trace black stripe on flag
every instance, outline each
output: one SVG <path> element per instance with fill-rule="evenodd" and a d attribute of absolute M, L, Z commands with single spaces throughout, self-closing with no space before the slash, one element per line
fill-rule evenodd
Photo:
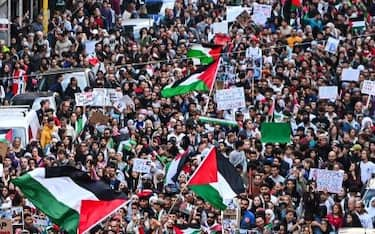
<path fill-rule="evenodd" d="M 60 167 L 56 167 L 46 168 L 46 178 L 61 177 L 69 177 L 79 186 L 91 192 L 100 200 L 128 199 L 124 193 L 118 192 L 110 188 L 110 186 L 102 180 L 98 181 L 92 180 L 88 174 L 73 167 L 67 166 L 62 166 Z"/>
<path fill-rule="evenodd" d="M 234 166 L 230 163 L 228 159 L 223 156 L 222 154 L 217 151 L 217 166 L 218 170 L 228 183 L 232 189 L 236 194 L 244 193 L 245 189 L 244 184 L 242 178 L 236 170 Z"/>

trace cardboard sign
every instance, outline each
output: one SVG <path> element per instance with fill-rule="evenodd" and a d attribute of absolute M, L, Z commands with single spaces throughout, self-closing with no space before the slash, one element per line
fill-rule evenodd
<path fill-rule="evenodd" d="M 0 157 L 5 158 L 8 150 L 8 145 L 6 143 L 2 142 L 0 142 Z"/>
<path fill-rule="evenodd" d="M 106 125 L 108 123 L 109 119 L 110 118 L 102 113 L 103 112 L 98 111 L 97 112 L 93 112 L 89 120 L 89 123 L 92 125 L 98 125 L 96 124 Z"/>
<path fill-rule="evenodd" d="M 145 173 L 149 173 L 151 169 L 151 160 L 141 159 L 137 158 L 133 160 L 133 170 L 134 172 Z"/>
<path fill-rule="evenodd" d="M 342 81 L 357 81 L 359 80 L 360 70 L 358 69 L 346 68 L 342 70 Z"/>
<path fill-rule="evenodd" d="M 335 100 L 337 98 L 338 94 L 338 87 L 336 86 L 322 86 L 320 87 L 319 88 L 319 99 L 324 99 Z"/>
<path fill-rule="evenodd" d="M 246 107 L 244 91 L 244 90 L 243 86 L 239 88 L 235 88 L 219 90 L 216 91 L 216 95 L 217 109 L 220 110 L 225 110 L 242 108 Z"/>
<path fill-rule="evenodd" d="M 325 48 L 325 52 L 326 51 L 330 53 L 335 54 L 337 51 L 339 44 L 340 41 L 339 40 L 332 37 L 329 37 L 326 44 Z"/>
<path fill-rule="evenodd" d="M 343 171 L 336 171 L 326 170 L 322 169 L 312 168 L 309 175 L 309 179 L 316 181 L 317 185 L 317 191 L 322 191 L 326 190 L 331 193 L 337 193 L 341 192 L 344 173 Z"/>
<path fill-rule="evenodd" d="M 365 80 L 364 80 L 361 91 L 362 93 L 370 95 L 375 95 L 375 81 Z"/>
<path fill-rule="evenodd" d="M 12 221 L 9 219 L 1 219 L 0 222 L 0 234 L 12 234 L 13 232 Z"/>

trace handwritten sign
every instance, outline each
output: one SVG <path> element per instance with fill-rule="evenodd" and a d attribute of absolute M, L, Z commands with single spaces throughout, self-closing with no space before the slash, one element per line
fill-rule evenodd
<path fill-rule="evenodd" d="M 75 98 L 76 106 L 87 106 L 92 105 L 93 101 L 93 93 L 91 92 L 87 92 L 85 93 L 75 93 Z"/>
<path fill-rule="evenodd" d="M 330 53 L 335 54 L 337 51 L 339 44 L 340 41 L 339 40 L 332 37 L 329 37 L 326 44 L 325 48 L 325 52 L 326 51 Z"/>
<path fill-rule="evenodd" d="M 315 180 L 317 184 L 317 189 L 318 191 L 322 191 L 326 190 L 331 193 L 337 193 L 341 192 L 344 173 L 343 171 L 334 171 L 321 169 L 313 168 L 310 171 L 309 179 Z"/>
<path fill-rule="evenodd" d="M 357 81 L 359 80 L 360 70 L 358 69 L 346 68 L 342 70 L 342 81 Z"/>
<path fill-rule="evenodd" d="M 254 4 L 252 19 L 257 25 L 265 25 L 265 22 L 266 24 L 268 18 L 271 17 L 272 6 L 271 5 L 259 4 Z"/>
<path fill-rule="evenodd" d="M 365 80 L 364 80 L 361 91 L 362 93 L 370 95 L 375 95 L 375 81 Z"/>
<path fill-rule="evenodd" d="M 1 219 L 0 222 L 0 234 L 11 234 L 13 232 L 12 221 L 9 219 Z"/>
<path fill-rule="evenodd" d="M 107 93 L 109 97 L 110 102 L 113 103 L 117 102 L 123 95 L 122 96 L 122 92 L 118 91 L 115 89 L 108 89 Z"/>
<path fill-rule="evenodd" d="M 219 90 L 216 91 L 216 98 L 217 106 L 218 110 L 226 110 L 231 109 L 244 108 L 246 105 L 245 100 L 244 89 L 245 88 L 241 87 L 239 88 L 235 88 Z"/>
<path fill-rule="evenodd" d="M 335 100 L 337 98 L 338 94 L 338 87 L 336 86 L 322 86 L 320 87 L 319 88 L 319 99 L 326 99 Z"/>
<path fill-rule="evenodd" d="M 145 173 L 149 173 L 151 169 L 151 162 L 150 160 L 140 159 L 136 158 L 138 159 L 134 159 L 133 164 L 133 170 L 134 172 Z"/>

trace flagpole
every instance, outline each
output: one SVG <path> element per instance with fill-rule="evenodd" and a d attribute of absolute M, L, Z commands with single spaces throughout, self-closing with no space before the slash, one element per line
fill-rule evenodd
<path fill-rule="evenodd" d="M 214 80 L 213 81 L 211 85 L 209 93 L 208 100 L 205 107 L 203 111 L 203 115 L 206 115 L 206 111 L 207 112 L 210 99 L 210 97 L 212 93 L 214 85 L 216 82 L 217 75 L 219 68 L 220 67 L 222 58 L 220 56 L 217 68 L 215 72 Z"/>
<path fill-rule="evenodd" d="M 124 203 L 121 204 L 111 212 L 105 216 L 95 223 L 93 224 L 86 230 L 82 233 L 79 233 L 79 230 L 76 231 L 78 232 L 76 233 L 81 234 L 89 233 L 90 230 L 97 225 L 102 222 L 110 216 L 117 211 L 122 207 L 126 205 L 130 200 L 125 200 Z"/>

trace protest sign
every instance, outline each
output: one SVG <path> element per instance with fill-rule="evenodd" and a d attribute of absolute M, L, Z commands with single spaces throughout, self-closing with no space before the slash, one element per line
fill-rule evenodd
<path fill-rule="evenodd" d="M 229 23 L 235 21 L 238 16 L 242 14 L 242 13 L 246 11 L 246 12 L 250 11 L 250 8 L 239 6 L 227 6 L 226 16 Z"/>
<path fill-rule="evenodd" d="M 109 99 L 111 103 L 115 103 L 116 102 L 123 96 L 122 93 L 123 92 L 118 91 L 115 89 L 108 89 L 107 92 L 108 96 L 109 94 Z"/>
<path fill-rule="evenodd" d="M 223 211 L 222 216 L 223 225 L 223 229 L 225 233 L 235 233 L 239 228 L 240 212 L 240 208 L 237 199 L 231 199 L 231 201 L 225 201 L 225 202 L 227 205 L 227 209 Z"/>
<path fill-rule="evenodd" d="M 134 159 L 133 164 L 133 170 L 134 172 L 145 173 L 149 173 L 151 168 L 151 161 L 149 160 L 142 159 L 136 158 L 138 159 Z"/>
<path fill-rule="evenodd" d="M 228 23 L 227 21 L 223 21 L 221 22 L 213 23 L 212 26 L 213 34 L 218 33 L 228 34 Z"/>
<path fill-rule="evenodd" d="M 93 91 L 93 106 L 109 106 L 111 105 L 108 93 L 108 89 L 102 88 L 94 88 Z"/>
<path fill-rule="evenodd" d="M 85 42 L 85 51 L 87 55 L 91 55 L 95 53 L 95 43 L 96 45 L 97 41 L 88 40 L 86 41 Z"/>
<path fill-rule="evenodd" d="M 266 24 L 268 18 L 271 17 L 272 6 L 271 5 L 259 4 L 255 3 L 254 5 L 252 19 L 257 25 L 265 25 L 265 22 Z"/>
<path fill-rule="evenodd" d="M 108 123 L 109 119 L 110 118 L 102 113 L 103 112 L 98 111 L 97 112 L 93 112 L 89 120 L 90 125 L 96 126 L 94 125 L 99 124 L 106 125 Z"/>
<path fill-rule="evenodd" d="M 365 94 L 371 95 L 375 95 L 375 81 L 365 80 L 364 79 L 364 83 L 363 81 L 361 92 Z"/>
<path fill-rule="evenodd" d="M 338 94 L 338 87 L 336 86 L 322 86 L 320 87 L 319 88 L 319 99 L 324 99 L 335 100 L 337 98 Z"/>
<path fill-rule="evenodd" d="M 342 70 L 342 81 L 357 81 L 359 80 L 360 70 L 358 69 L 346 68 Z"/>
<path fill-rule="evenodd" d="M 322 169 L 312 168 L 309 175 L 309 179 L 312 180 L 316 181 L 317 187 L 317 191 L 322 191 L 326 190 L 331 193 L 337 193 L 341 192 L 344 173 L 343 171 L 336 171 L 326 170 Z"/>
<path fill-rule="evenodd" d="M 325 48 L 325 52 L 326 50 L 327 52 L 335 54 L 337 52 L 338 46 L 340 41 L 339 40 L 332 37 L 329 37 L 326 44 Z"/>
<path fill-rule="evenodd" d="M 93 101 L 93 93 L 91 92 L 86 92 L 84 93 L 75 93 L 75 98 L 76 106 L 87 106 L 92 105 Z"/>
<path fill-rule="evenodd" d="M 11 211 L 12 217 L 12 225 L 23 225 L 23 207 L 12 207 L 10 211 Z"/>
<path fill-rule="evenodd" d="M 12 234 L 13 232 L 12 221 L 9 219 L 1 219 L 0 222 L 0 233 L 3 234 Z"/>
<path fill-rule="evenodd" d="M 133 110 L 135 106 L 135 105 L 133 100 L 127 95 L 123 96 L 117 101 L 112 105 L 119 110 L 121 112 L 128 106 L 132 108 Z"/>
<path fill-rule="evenodd" d="M 6 155 L 8 150 L 8 145 L 6 143 L 2 142 L 0 142 L 0 157 L 5 158 Z"/>
<path fill-rule="evenodd" d="M 242 108 L 246 107 L 244 91 L 244 87 L 239 87 L 241 88 L 236 88 L 217 90 L 216 93 L 216 98 L 217 106 L 218 110 L 226 110 L 233 109 Z"/>

